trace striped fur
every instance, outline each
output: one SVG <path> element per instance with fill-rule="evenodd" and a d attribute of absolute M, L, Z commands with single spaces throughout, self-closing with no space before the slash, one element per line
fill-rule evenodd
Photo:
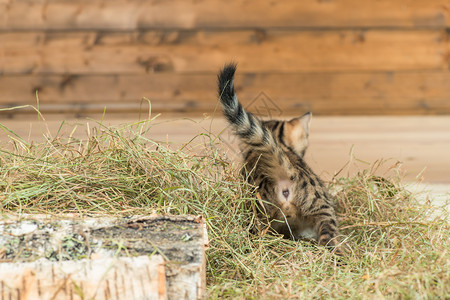
<path fill-rule="evenodd" d="M 237 65 L 227 64 L 218 76 L 219 97 L 223 108 L 224 114 L 241 143 L 240 147 L 243 154 L 249 181 L 256 186 L 263 201 L 262 211 L 266 213 L 270 220 L 272 228 L 286 237 L 295 239 L 308 238 L 314 238 L 319 244 L 335 248 L 336 253 L 341 253 L 337 246 L 338 227 L 333 200 L 323 182 L 308 166 L 302 158 L 308 145 L 308 133 L 311 114 L 307 113 L 301 117 L 286 121 L 262 121 L 243 109 L 236 96 L 234 86 L 234 76 Z"/>

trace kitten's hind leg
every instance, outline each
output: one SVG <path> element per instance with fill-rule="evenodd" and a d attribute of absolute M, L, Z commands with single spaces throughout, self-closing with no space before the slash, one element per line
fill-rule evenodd
<path fill-rule="evenodd" d="M 340 245 L 338 237 L 338 231 L 336 218 L 333 209 L 329 207 L 328 211 L 317 212 L 316 214 L 311 215 L 312 218 L 315 225 L 315 229 L 317 233 L 317 238 L 318 244 L 327 247 L 335 253 L 339 255 L 344 255 L 344 251 Z"/>

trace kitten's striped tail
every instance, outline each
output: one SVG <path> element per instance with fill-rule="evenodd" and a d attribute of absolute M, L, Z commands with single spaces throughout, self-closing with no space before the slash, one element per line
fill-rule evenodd
<path fill-rule="evenodd" d="M 218 87 L 219 97 L 222 104 L 224 114 L 229 123 L 232 125 L 233 130 L 240 138 L 243 142 L 256 149 L 263 150 L 276 151 L 276 143 L 272 135 L 262 124 L 262 122 L 250 113 L 246 112 L 238 100 L 234 88 L 234 76 L 236 69 L 236 64 L 230 63 L 225 66 L 218 76 Z"/>
<path fill-rule="evenodd" d="M 236 71 L 236 64 L 230 63 L 225 66 L 218 76 L 219 94 L 220 102 L 222 103 L 223 113 L 232 127 L 234 132 L 238 135 L 241 141 L 252 147 L 255 150 L 259 150 L 261 154 L 265 153 L 276 154 L 280 151 L 272 134 L 263 125 L 261 121 L 250 113 L 246 112 L 238 100 L 234 88 L 234 74 Z"/>

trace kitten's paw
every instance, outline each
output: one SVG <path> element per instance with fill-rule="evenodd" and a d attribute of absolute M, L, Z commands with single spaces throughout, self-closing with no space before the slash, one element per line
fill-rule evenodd
<path fill-rule="evenodd" d="M 346 256 L 346 248 L 343 244 L 339 243 L 339 241 L 337 237 L 335 237 L 331 238 L 330 236 L 326 235 L 322 235 L 320 239 L 319 240 L 319 245 L 327 247 L 331 252 L 337 255 L 342 256 Z"/>
<path fill-rule="evenodd" d="M 329 249 L 333 252 L 331 253 L 333 253 L 339 256 L 343 256 L 341 257 L 347 256 L 347 252 L 345 247 L 342 245 L 336 245 Z"/>

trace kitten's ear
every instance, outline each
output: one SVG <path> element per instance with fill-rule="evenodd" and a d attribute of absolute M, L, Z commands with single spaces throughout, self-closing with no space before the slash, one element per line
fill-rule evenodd
<path fill-rule="evenodd" d="M 292 126 L 296 126 L 300 125 L 305 133 L 307 134 L 305 135 L 309 135 L 309 129 L 311 121 L 312 116 L 312 112 L 308 112 L 303 115 L 303 116 L 290 120 L 289 122 Z"/>
<path fill-rule="evenodd" d="M 307 113 L 300 117 L 300 121 L 306 133 L 309 134 L 309 129 L 312 117 L 312 113 L 311 112 L 307 112 Z"/>
<path fill-rule="evenodd" d="M 287 122 L 285 128 L 284 132 L 285 140 L 288 146 L 290 146 L 293 151 L 301 157 L 303 157 L 307 147 L 308 147 L 309 141 L 308 143 L 309 128 L 311 120 L 312 114 L 309 112 L 302 116 L 291 120 Z"/>

